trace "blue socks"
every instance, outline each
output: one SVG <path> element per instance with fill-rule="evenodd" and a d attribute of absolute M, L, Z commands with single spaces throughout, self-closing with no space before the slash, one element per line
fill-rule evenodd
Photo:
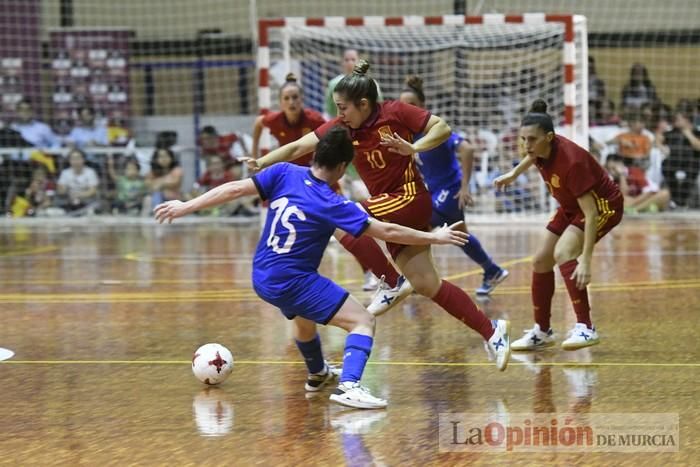
<path fill-rule="evenodd" d="M 296 341 L 297 346 L 304 358 L 309 372 L 311 374 L 323 371 L 325 367 L 325 362 L 323 357 L 320 338 L 317 333 L 316 336 L 310 341 L 306 342 Z"/>
<path fill-rule="evenodd" d="M 342 373 L 340 379 L 340 383 L 345 382 L 358 382 L 361 378 L 367 361 L 370 355 L 373 343 L 373 338 L 365 335 L 355 334 L 352 333 L 347 336 L 344 354 Z"/>
<path fill-rule="evenodd" d="M 499 268 L 493 261 L 483 248 L 478 239 L 473 234 L 469 234 L 468 243 L 461 247 L 467 256 L 482 267 L 487 277 L 491 277 L 498 272 Z"/>

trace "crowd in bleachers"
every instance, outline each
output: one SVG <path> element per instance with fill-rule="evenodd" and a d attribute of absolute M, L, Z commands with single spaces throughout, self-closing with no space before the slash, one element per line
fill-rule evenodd
<path fill-rule="evenodd" d="M 606 92 L 604 82 L 596 75 L 595 64 L 591 57 L 589 69 L 590 144 L 592 151 L 608 169 L 611 175 L 620 185 L 626 200 L 626 210 L 630 212 L 655 212 L 670 209 L 696 208 L 700 206 L 698 176 L 700 172 L 700 99 L 682 99 L 672 107 L 661 101 L 646 68 L 638 63 L 631 67 L 629 80 L 622 89 L 620 100 L 620 112 L 616 112 L 614 101 Z"/>
<path fill-rule="evenodd" d="M 193 186 L 183 187 L 183 171 L 174 146 L 178 135 L 165 132 L 159 136 L 149 161 L 140 159 L 126 149 L 131 141 L 129 130 L 122 125 L 100 121 L 89 106 L 77 110 L 73 127 L 62 135 L 57 134 L 48 124 L 37 119 L 30 100 L 18 103 L 15 120 L 0 129 L 0 146 L 21 149 L 19 158 L 0 151 L 0 207 L 11 216 L 69 215 L 74 216 L 97 213 L 147 215 L 153 206 L 165 200 L 191 198 L 223 183 L 242 178 L 238 157 L 251 155 L 245 140 L 234 133 L 220 135 L 212 125 L 200 129 L 197 149 L 202 172 Z M 698 178 L 700 171 L 700 99 L 683 99 L 672 107 L 661 101 L 646 68 L 640 64 L 632 65 L 629 80 L 622 90 L 617 111 L 614 99 L 608 93 L 591 57 L 589 61 L 589 117 L 591 150 L 619 184 L 626 197 L 626 209 L 630 212 L 649 212 L 699 207 Z M 497 135 L 486 129 L 466 130 L 465 135 L 485 157 L 476 160 L 476 170 L 471 182 L 476 193 L 492 193 L 495 199 L 493 209 L 499 212 L 515 212 L 541 208 L 543 193 L 533 193 L 532 186 L 539 186 L 525 175 L 506 193 L 493 193 L 490 182 L 518 162 L 516 109 L 501 107 L 504 119 L 513 120 Z M 204 214 L 223 216 L 254 216 L 257 211 L 256 200 L 239 200 L 236 204 Z"/>
<path fill-rule="evenodd" d="M 109 125 L 98 121 L 92 108 L 84 107 L 78 110 L 74 127 L 63 135 L 58 134 L 46 123 L 36 118 L 30 101 L 24 100 L 18 104 L 15 120 L 0 130 L 0 150 L 0 205 L 5 213 L 13 217 L 109 214 L 148 215 L 152 207 L 163 201 L 174 199 L 187 199 L 220 184 L 241 178 L 241 165 L 236 158 L 247 154 L 245 147 L 235 134 L 219 135 L 214 127 L 208 125 L 201 130 L 198 144 L 203 173 L 191 189 L 183 187 L 184 172 L 178 159 L 176 144 L 177 135 L 171 132 L 162 132 L 158 137 L 149 161 L 138 160 L 128 129 L 119 125 Z M 257 210 L 251 200 L 243 200 L 230 208 L 215 214 L 252 216 Z"/>

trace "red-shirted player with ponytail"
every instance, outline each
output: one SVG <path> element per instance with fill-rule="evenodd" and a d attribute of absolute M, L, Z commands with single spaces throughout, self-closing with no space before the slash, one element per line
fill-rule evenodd
<path fill-rule="evenodd" d="M 268 128 L 271 134 L 277 139 L 279 147 L 292 142 L 313 131 L 326 121 L 320 113 L 312 109 L 305 108 L 303 104 L 303 92 L 294 73 L 288 73 L 279 92 L 280 111 L 270 112 L 257 118 L 254 125 L 253 132 L 252 157 L 256 159 L 260 156 L 259 151 L 259 143 L 263 128 Z M 313 152 L 309 153 L 291 162 L 303 166 L 310 166 Z"/>
<path fill-rule="evenodd" d="M 533 259 L 532 295 L 535 323 L 533 328 L 526 331 L 524 336 L 511 344 L 513 350 L 533 350 L 554 345 L 554 336 L 550 325 L 551 303 L 555 287 L 553 267 L 558 265 L 564 280 L 576 314 L 577 322 L 561 345 L 564 350 L 574 350 L 599 343 L 599 337 L 591 321 L 587 287 L 591 278 L 591 261 L 595 243 L 621 221 L 623 212 L 623 196 L 606 172 L 589 152 L 564 137 L 555 134 L 551 117 L 547 113 L 547 104 L 539 98 L 534 102 L 530 111 L 524 118 L 520 130 L 520 146 L 525 154 L 521 162 L 509 172 L 495 179 L 494 184 L 499 188 L 506 187 L 533 164 L 538 168 L 549 191 L 560 205 L 548 225 L 545 240 Z"/>
<path fill-rule="evenodd" d="M 275 163 L 295 159 L 315 149 L 320 137 L 337 124 L 348 127 L 355 150 L 353 163 L 372 196 L 361 205 L 377 219 L 423 230 L 430 229 L 431 211 L 431 198 L 415 166 L 414 155 L 436 147 L 450 136 L 451 130 L 444 120 L 423 109 L 397 101 L 377 102 L 377 87 L 374 81 L 366 75 L 370 65 L 366 60 L 360 60 L 351 74 L 344 77 L 335 88 L 334 99 L 338 109 L 338 116 L 300 139 L 275 150 L 264 157 L 250 163 L 252 170 L 263 168 Z M 455 317 L 482 335 L 495 357 L 498 370 L 505 370 L 510 355 L 509 322 L 504 320 L 490 321 L 464 291 L 447 281 L 441 279 L 434 265 L 429 247 L 408 246 L 388 243 L 388 248 L 400 269 L 417 292 L 431 299 Z M 378 295 L 378 299 L 393 304 L 401 299 L 402 294 L 384 289 Z M 419 133 L 425 136 L 412 143 L 412 136 Z M 401 291 L 403 285 L 398 283 L 395 291 Z"/>
<path fill-rule="evenodd" d="M 284 85 L 280 88 L 279 97 L 281 110 L 276 112 L 270 112 L 257 118 L 254 125 L 252 155 L 256 160 L 259 156 L 259 142 L 263 128 L 266 127 L 277 140 L 280 146 L 293 142 L 310 133 L 323 124 L 325 120 L 321 114 L 312 109 L 305 108 L 303 104 L 303 92 L 294 73 L 288 73 Z M 392 287 L 396 286 L 399 281 L 399 274 L 390 262 L 374 239 L 368 236 L 355 238 L 347 234 L 343 233 L 336 236 L 339 241 L 356 259 L 360 264 L 365 275 L 363 289 L 367 291 L 376 289 L 378 284 L 375 276 L 384 277 L 384 281 Z M 313 149 L 306 154 L 290 162 L 303 166 L 310 166 L 313 155 Z M 336 192 L 340 192 L 340 188 L 337 184 L 333 187 Z M 386 308 L 386 304 L 378 303 L 381 309 Z"/>

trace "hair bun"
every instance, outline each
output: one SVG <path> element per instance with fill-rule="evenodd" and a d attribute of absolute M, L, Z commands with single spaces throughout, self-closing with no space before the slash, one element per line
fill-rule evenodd
<path fill-rule="evenodd" d="M 370 66 L 369 62 L 365 59 L 360 59 L 354 67 L 353 72 L 353 74 L 364 76 L 366 75 L 370 67 Z"/>
<path fill-rule="evenodd" d="M 414 90 L 422 93 L 423 91 L 423 79 L 420 77 L 416 75 L 409 75 L 405 80 L 405 85 Z"/>
<path fill-rule="evenodd" d="M 290 72 L 285 77 L 285 82 L 290 83 L 295 83 L 298 81 L 296 76 L 295 74 Z"/>
<path fill-rule="evenodd" d="M 539 113 L 546 114 L 547 112 L 547 108 L 548 108 L 547 104 L 544 100 L 540 99 L 536 99 L 532 104 L 530 110 L 530 112 L 535 113 Z"/>

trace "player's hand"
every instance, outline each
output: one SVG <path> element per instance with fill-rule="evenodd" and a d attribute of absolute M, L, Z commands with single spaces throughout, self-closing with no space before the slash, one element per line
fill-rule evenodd
<path fill-rule="evenodd" d="M 389 151 L 401 154 L 402 155 L 412 155 L 417 152 L 414 148 L 412 144 L 405 140 L 399 135 L 397 133 L 393 133 L 393 135 L 388 135 L 384 134 L 381 136 L 381 140 L 380 144 L 387 147 Z"/>
<path fill-rule="evenodd" d="M 468 243 L 468 233 L 461 230 L 456 230 L 463 224 L 463 220 L 449 226 L 445 224 L 441 227 L 433 232 L 433 233 L 436 238 L 435 244 L 450 244 L 458 246 L 462 246 Z"/>
<path fill-rule="evenodd" d="M 249 172 L 252 174 L 256 173 L 261 169 L 258 163 L 258 160 L 251 157 L 241 157 L 237 159 L 242 163 L 245 163 L 247 167 Z"/>
<path fill-rule="evenodd" d="M 463 210 L 467 206 L 474 206 L 474 201 L 470 193 L 468 186 L 462 186 L 453 198 L 458 199 L 458 205 L 460 210 Z"/>
<path fill-rule="evenodd" d="M 584 261 L 580 261 L 569 279 L 575 280 L 577 288 L 581 290 L 585 289 L 590 282 L 591 278 L 590 270 L 590 266 L 588 262 Z"/>
<path fill-rule="evenodd" d="M 174 219 L 184 216 L 187 213 L 184 202 L 177 200 L 173 200 L 162 203 L 155 207 L 154 212 L 155 219 L 161 224 L 166 221 L 171 224 Z"/>
<path fill-rule="evenodd" d="M 515 175 L 513 171 L 510 171 L 496 178 L 493 183 L 497 190 L 501 190 L 511 184 L 515 181 L 517 177 Z"/>

